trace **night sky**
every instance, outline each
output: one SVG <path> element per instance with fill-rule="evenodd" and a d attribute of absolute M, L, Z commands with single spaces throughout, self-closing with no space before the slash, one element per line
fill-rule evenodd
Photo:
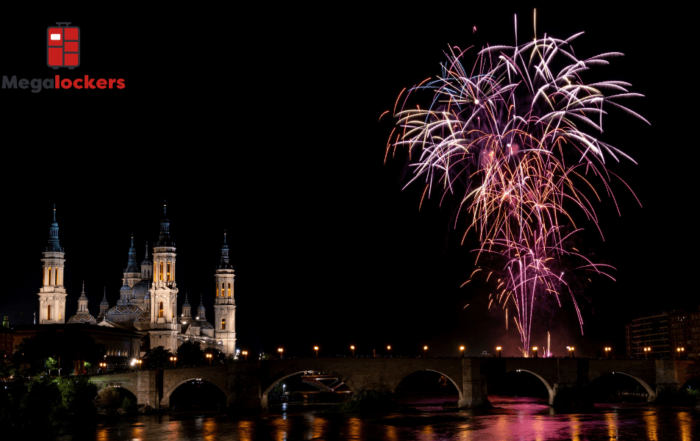
<path fill-rule="evenodd" d="M 74 71 L 58 70 L 62 77 L 124 78 L 125 90 L 1 90 L 3 146 L 2 285 L 0 309 L 14 323 L 31 323 L 41 279 L 41 253 L 47 243 L 52 204 L 57 204 L 61 243 L 66 251 L 67 316 L 74 314 L 83 279 L 94 316 L 106 285 L 109 303 L 116 303 L 132 231 L 141 262 L 145 243 L 157 239 L 163 199 L 167 199 L 172 236 L 178 247 L 177 281 L 182 305 L 185 290 L 194 306 L 203 294 L 209 320 L 213 319 L 214 279 L 223 233 L 227 229 L 236 279 L 238 344 L 244 350 L 274 352 L 280 345 L 291 355 L 311 355 L 315 344 L 326 354 L 347 353 L 351 343 L 363 354 L 392 344 L 395 353 L 418 354 L 425 343 L 433 354 L 452 355 L 461 343 L 472 356 L 502 344 L 505 354 L 515 354 L 518 339 L 514 326 L 506 333 L 501 312 L 487 311 L 487 287 L 459 288 L 475 267 L 470 245 L 460 246 L 462 231 L 449 228 L 456 204 L 448 199 L 441 208 L 436 198 L 418 209 L 422 186 L 401 191 L 407 176 L 406 158 L 399 155 L 384 166 L 384 147 L 394 121 L 378 115 L 392 108 L 400 90 L 438 74 L 446 45 L 513 44 L 513 15 L 518 13 L 520 42 L 532 37 L 532 5 L 475 9 L 472 1 L 410 9 L 405 5 L 383 10 L 338 5 L 319 9 L 299 6 L 219 9 L 211 7 L 116 10 L 45 8 L 8 13 L 1 28 L 0 76 L 49 79 L 56 73 L 45 64 L 45 29 L 57 21 L 70 21 L 82 29 L 82 65 Z M 647 97 L 626 102 L 652 122 L 651 127 L 621 112 L 610 112 L 602 139 L 631 154 L 640 164 L 609 164 L 636 192 L 644 207 L 620 184 L 614 185 L 622 217 L 609 197 L 596 205 L 605 242 L 579 217 L 587 229 L 582 242 L 600 261 L 616 266 L 615 284 L 598 277 L 577 296 L 586 323 L 581 337 L 571 303 L 540 313 L 533 343 L 544 344 L 544 332 L 551 330 L 554 354 L 564 355 L 566 345 L 577 344 L 580 355 L 593 355 L 606 344 L 624 353 L 624 322 L 640 314 L 700 305 L 694 281 L 697 243 L 695 207 L 697 148 L 694 138 L 695 25 L 683 11 L 586 9 L 538 6 L 538 32 L 562 38 L 586 30 L 573 46 L 581 58 L 615 50 L 627 54 L 585 76 L 626 81 Z"/>

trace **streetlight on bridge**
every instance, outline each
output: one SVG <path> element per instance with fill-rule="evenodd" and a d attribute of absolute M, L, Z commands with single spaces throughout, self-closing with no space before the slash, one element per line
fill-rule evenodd
<path fill-rule="evenodd" d="M 391 347 L 391 345 L 387 345 L 387 354 L 390 355 Z"/>
<path fill-rule="evenodd" d="M 424 346 L 423 348 L 424 352 L 424 358 L 428 356 L 427 355 L 428 346 Z"/>
<path fill-rule="evenodd" d="M 681 359 L 681 355 L 684 351 L 684 347 L 678 347 L 677 349 L 678 357 L 679 361 Z"/>
<path fill-rule="evenodd" d="M 643 348 L 645 359 L 649 358 L 648 357 L 648 355 L 651 351 L 651 347 L 645 347 Z"/>
<path fill-rule="evenodd" d="M 460 355 L 463 359 L 464 355 L 465 346 L 460 346 L 459 348 L 460 350 Z"/>
<path fill-rule="evenodd" d="M 212 361 L 213 356 L 214 355 L 210 353 L 206 353 L 205 355 L 205 359 L 206 357 L 209 363 L 210 366 Z"/>
<path fill-rule="evenodd" d="M 537 347 L 533 347 L 534 357 L 535 358 L 537 358 L 537 352 L 538 348 Z"/>
<path fill-rule="evenodd" d="M 283 348 L 278 348 L 278 351 L 280 359 L 283 359 Z"/>
<path fill-rule="evenodd" d="M 176 356 L 172 356 L 171 355 L 170 360 L 173 364 L 173 367 L 176 367 L 177 358 Z"/>
<path fill-rule="evenodd" d="M 352 352 L 352 357 L 354 357 L 355 346 L 353 345 L 351 345 L 350 348 Z"/>
<path fill-rule="evenodd" d="M 498 354 L 498 358 L 501 358 L 501 354 L 502 348 L 501 346 L 497 346 L 496 349 L 496 350 Z"/>
<path fill-rule="evenodd" d="M 100 362 L 99 365 L 103 372 L 104 373 L 108 372 L 107 371 L 107 363 L 105 362 Z"/>
<path fill-rule="evenodd" d="M 606 359 L 609 358 L 609 353 L 611 350 L 611 348 L 609 347 L 605 347 L 604 350 L 606 355 Z"/>
<path fill-rule="evenodd" d="M 246 362 L 247 360 L 248 351 L 245 351 L 245 350 L 240 353 L 244 356 Z"/>
<path fill-rule="evenodd" d="M 319 346 L 318 348 L 318 346 L 314 346 L 315 356 L 318 357 Z"/>
<path fill-rule="evenodd" d="M 567 346 L 567 350 L 569 351 L 569 356 L 573 358 L 575 357 L 574 348 L 573 346 Z"/>

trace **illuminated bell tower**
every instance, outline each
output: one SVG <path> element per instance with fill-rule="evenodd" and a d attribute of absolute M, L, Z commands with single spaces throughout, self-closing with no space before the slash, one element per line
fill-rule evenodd
<path fill-rule="evenodd" d="M 53 215 L 53 221 L 50 226 L 48 246 L 43 253 L 43 282 L 38 295 L 40 304 L 39 319 L 39 324 L 65 324 L 65 307 L 67 294 L 63 282 L 64 278 L 65 254 L 59 243 L 59 229 L 56 219 L 56 209 L 54 204 Z"/>
<path fill-rule="evenodd" d="M 216 291 L 216 298 L 214 307 L 215 311 L 215 320 L 214 325 L 216 342 L 222 342 L 222 346 L 221 350 L 228 355 L 234 356 L 236 343 L 235 320 L 234 279 L 234 271 L 229 258 L 229 249 L 226 240 L 226 233 L 224 230 L 224 241 L 221 252 L 221 258 L 220 263 L 215 273 Z"/>
<path fill-rule="evenodd" d="M 178 291 L 175 279 L 176 249 L 175 244 L 171 241 L 169 229 L 170 224 L 166 214 L 166 206 L 164 203 L 164 213 L 160 225 L 159 239 L 153 250 L 153 283 L 149 291 L 151 305 L 150 310 L 151 319 L 150 340 L 151 349 L 160 346 L 173 352 L 177 351 L 177 297 Z"/>

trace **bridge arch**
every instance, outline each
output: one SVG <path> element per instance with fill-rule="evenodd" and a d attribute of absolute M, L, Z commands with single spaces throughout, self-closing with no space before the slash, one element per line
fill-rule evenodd
<path fill-rule="evenodd" d="M 527 373 L 537 378 L 545 387 L 547 391 L 548 395 L 548 401 L 549 405 L 552 405 L 554 401 L 554 397 L 556 393 L 556 385 L 552 386 L 547 380 L 537 373 L 533 371 L 526 369 L 516 368 L 518 369 L 512 369 L 505 372 L 505 375 L 512 373 L 516 373 L 523 372 Z"/>
<path fill-rule="evenodd" d="M 121 407 L 123 398 L 129 398 L 135 406 L 138 402 L 137 392 L 130 389 L 130 388 L 119 385 L 106 385 L 106 386 L 99 388 L 95 399 L 101 408 L 105 404 L 109 408 Z M 109 391 L 113 391 L 117 393 L 117 396 L 109 397 L 104 395 Z M 105 402 L 104 400 L 111 401 L 110 403 Z M 117 398 L 116 402 L 112 401 Z"/>
<path fill-rule="evenodd" d="M 415 370 L 405 374 L 401 376 L 400 380 L 394 385 L 391 392 L 395 393 L 398 387 L 405 379 L 414 374 L 422 371 L 433 372 L 443 376 L 451 382 L 456 389 L 459 397 L 458 406 L 461 407 L 464 400 L 462 386 L 455 381 L 451 376 L 443 372 L 433 369 L 423 368 L 425 369 Z"/>
<path fill-rule="evenodd" d="M 181 386 L 185 383 L 191 381 L 203 381 L 213 385 L 219 389 L 224 395 L 228 402 L 228 394 L 226 388 L 219 384 L 217 384 L 217 381 L 213 379 L 209 379 L 205 377 L 194 377 L 190 378 L 186 378 L 178 381 L 173 385 L 169 386 L 167 390 L 164 389 L 163 395 L 160 401 L 161 407 L 170 407 L 170 398 L 173 393 L 177 388 Z"/>
<path fill-rule="evenodd" d="M 264 390 L 261 395 L 261 406 L 266 412 L 269 408 L 269 392 L 278 384 L 296 375 L 302 374 L 306 372 L 324 372 L 328 374 L 337 376 L 341 381 L 345 382 L 344 378 L 335 371 L 328 372 L 328 369 L 322 369 L 316 368 L 299 370 L 298 368 L 285 372 L 279 372 L 273 377 L 271 382 Z M 345 386 L 348 386 L 346 382 Z"/>
<path fill-rule="evenodd" d="M 619 374 L 627 376 L 635 380 L 647 391 L 648 395 L 648 402 L 653 402 L 656 398 L 657 394 L 649 385 L 649 384 L 640 378 L 624 372 L 619 372 L 615 371 L 617 372 L 612 372 L 612 374 Z"/>

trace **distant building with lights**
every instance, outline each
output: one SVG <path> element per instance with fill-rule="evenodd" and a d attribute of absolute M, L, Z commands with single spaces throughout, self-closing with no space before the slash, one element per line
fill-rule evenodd
<path fill-rule="evenodd" d="M 678 357 L 700 359 L 700 307 L 696 312 L 687 313 L 683 311 L 675 311 L 665 312 L 635 319 L 626 325 L 627 355 L 631 357 L 676 358 Z M 644 348 L 650 348 L 648 352 L 644 352 Z"/>
<path fill-rule="evenodd" d="M 669 314 L 665 312 L 635 319 L 626 325 L 626 339 L 627 355 L 630 357 L 645 358 L 643 357 L 664 358 L 669 358 L 670 351 Z M 643 348 L 650 348 L 650 352 L 645 352 Z"/>
<path fill-rule="evenodd" d="M 39 328 L 43 325 L 90 325 L 120 329 L 128 333 L 142 336 L 144 343 L 137 348 L 129 335 L 129 348 L 124 350 L 126 356 L 137 356 L 146 349 L 161 346 L 174 352 L 183 341 L 199 341 L 204 348 L 210 347 L 219 349 L 228 355 L 235 356 L 236 349 L 234 283 L 234 271 L 230 261 L 225 231 L 219 264 L 214 275 L 216 284 L 214 326 L 207 321 L 205 307 L 201 298 L 196 314 L 192 315 L 192 309 L 186 294 L 181 314 L 177 312 L 178 287 L 175 279 L 176 247 L 170 236 L 170 227 L 165 205 L 161 222 L 159 238 L 152 250 L 153 259 L 150 258 L 147 243 L 144 260 L 138 265 L 133 237 L 129 248 L 127 266 L 123 274 L 123 282 L 116 305 L 110 307 L 104 291 L 97 318 L 90 313 L 84 284 L 75 314 L 66 319 L 66 289 L 63 284 L 65 261 L 65 252 L 59 243 L 58 226 L 55 207 L 49 234 L 49 243 L 43 254 L 43 279 L 39 294 Z"/>
<path fill-rule="evenodd" d="M 678 355 L 692 359 L 700 359 L 700 306 L 697 311 L 688 313 L 684 312 L 678 312 L 671 314 L 669 318 L 670 326 L 671 351 L 674 355 Z"/>

